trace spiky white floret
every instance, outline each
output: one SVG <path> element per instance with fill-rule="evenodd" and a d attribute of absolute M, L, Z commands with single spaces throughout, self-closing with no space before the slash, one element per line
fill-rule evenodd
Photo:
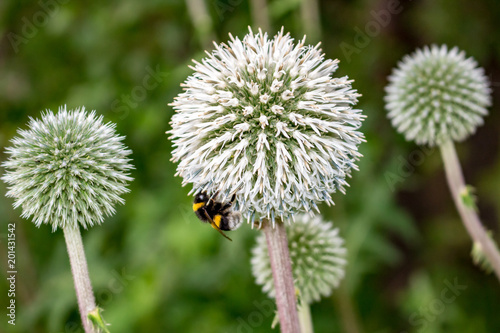
<path fill-rule="evenodd" d="M 132 180 L 128 172 L 132 167 L 127 157 L 131 152 L 122 144 L 123 137 L 116 136 L 114 123 L 103 124 L 103 116 L 96 117 L 95 110 L 88 114 L 84 107 L 68 111 L 65 106 L 59 108 L 59 112 L 55 114 L 49 110 L 42 114 L 42 120 L 31 119 L 27 130 L 18 130 L 18 136 L 11 140 L 12 146 L 6 149 L 9 159 L 1 164 L 6 170 L 2 180 L 9 185 L 7 195 L 15 199 L 14 208 L 22 207 L 22 218 L 31 218 L 38 227 L 43 223 L 52 225 L 53 230 L 79 224 L 85 228 L 102 223 L 104 215 L 114 214 L 113 204 L 125 202 L 119 195 L 127 192 L 126 183 Z"/>
<path fill-rule="evenodd" d="M 317 209 L 316 202 L 323 201 L 332 204 L 331 193 L 348 186 L 346 180 L 360 155 L 357 149 L 364 136 L 358 130 L 363 119 L 361 111 L 353 108 L 359 96 L 351 86 L 352 81 L 346 77 L 336 78 L 332 76 L 337 68 L 338 60 L 325 59 L 318 45 L 314 47 L 305 45 L 305 38 L 296 44 L 289 34 L 279 33 L 272 39 L 260 30 L 255 35 L 251 30 L 242 40 L 231 36 L 228 44 L 215 45 L 215 50 L 200 62 L 195 61 L 194 72 L 183 84 L 185 91 L 178 96 L 172 104 L 176 112 L 172 118 L 170 134 L 173 141 L 173 161 L 178 161 L 177 174 L 184 178 L 183 184 L 192 183 L 195 194 L 202 191 L 221 196 L 218 200 L 225 201 L 234 193 L 238 193 L 236 206 L 249 221 L 278 217 L 287 221 L 295 212 Z"/>
<path fill-rule="evenodd" d="M 331 222 L 324 222 L 320 216 L 312 218 L 307 215 L 298 215 L 296 219 L 296 223 L 286 226 L 295 287 L 299 289 L 303 300 L 309 303 L 317 301 L 322 297 L 330 295 L 333 288 L 336 288 L 344 276 L 346 261 L 346 250 L 343 245 L 344 241 L 339 235 L 339 230 L 333 227 Z M 256 283 L 263 286 L 263 291 L 274 297 L 274 284 L 265 236 L 263 233 L 257 237 L 257 245 L 253 248 L 251 261 L 253 274 L 256 279 Z"/>
<path fill-rule="evenodd" d="M 392 122 L 393 126 L 409 140 L 415 140 L 417 144 L 438 145 L 449 139 L 457 141 L 463 140 L 475 131 L 477 126 L 483 124 L 483 118 L 487 113 L 486 107 L 491 106 L 491 101 L 489 83 L 483 69 L 478 67 L 476 61 L 472 58 L 466 58 L 464 52 L 455 47 L 448 51 L 446 44 L 439 47 L 434 45 L 417 50 L 413 54 L 405 56 L 389 78 L 389 83 L 386 89 L 387 94 L 385 98 L 388 115 Z"/>

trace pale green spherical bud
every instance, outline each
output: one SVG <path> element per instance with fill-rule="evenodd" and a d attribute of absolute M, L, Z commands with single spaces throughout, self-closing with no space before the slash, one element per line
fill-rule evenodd
<path fill-rule="evenodd" d="M 297 215 L 295 223 L 286 226 L 290 255 L 295 286 L 300 292 L 303 301 L 311 303 L 331 294 L 333 288 L 338 286 L 345 273 L 346 258 L 346 250 L 343 245 L 344 241 L 339 235 L 339 230 L 333 227 L 332 223 L 323 221 L 320 215 L 312 218 L 308 215 Z M 275 295 L 273 278 L 265 235 L 261 234 L 257 239 L 257 245 L 253 248 L 251 262 L 253 275 L 255 276 L 257 284 L 262 285 L 264 291 L 271 297 Z"/>
<path fill-rule="evenodd" d="M 95 111 L 87 113 L 84 107 L 67 111 L 65 106 L 56 114 L 49 110 L 42 114 L 42 120 L 31 119 L 28 130 L 18 129 L 18 136 L 11 140 L 12 146 L 6 149 L 9 158 L 1 165 L 7 170 L 1 180 L 8 184 L 7 196 L 15 199 L 14 208 L 22 207 L 22 218 L 32 218 L 35 225 L 50 224 L 54 229 L 80 225 L 85 228 L 102 223 L 105 215 L 114 214 L 114 204 L 124 202 L 120 195 L 127 192 L 126 183 L 132 180 L 128 171 L 133 168 L 128 157 L 131 153 L 121 141 L 125 138 L 115 133 L 115 125 L 110 123 L 103 124 L 103 116 L 96 117 Z"/>
<path fill-rule="evenodd" d="M 444 45 L 440 47 L 434 45 L 430 47 L 425 47 L 404 58 L 389 78 L 389 83 L 386 89 L 386 107 L 393 126 L 409 140 L 413 140 L 418 144 L 438 145 L 448 140 L 462 141 L 475 131 L 477 127 L 483 123 L 483 118 L 487 113 L 486 107 L 490 106 L 491 102 L 489 83 L 482 68 L 477 67 L 477 63 L 471 58 L 466 58 L 464 51 L 459 51 L 456 47 L 450 50 Z"/>

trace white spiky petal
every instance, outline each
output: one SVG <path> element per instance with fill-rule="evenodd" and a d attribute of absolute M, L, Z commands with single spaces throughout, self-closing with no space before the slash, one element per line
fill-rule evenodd
<path fill-rule="evenodd" d="M 103 124 L 103 116 L 96 117 L 95 110 L 88 114 L 84 107 L 68 111 L 65 106 L 59 108 L 59 112 L 55 114 L 49 110 L 42 114 L 42 120 L 31 119 L 28 130 L 18 130 L 18 137 L 11 139 L 13 146 L 5 149 L 10 158 L 1 165 L 7 170 L 1 179 L 10 186 L 6 195 L 15 199 L 14 208 L 22 207 L 22 218 L 31 218 L 37 227 L 43 223 L 52 225 L 53 230 L 71 225 L 79 224 L 85 228 L 102 223 L 104 215 L 114 214 L 114 204 L 124 202 L 120 195 L 128 191 L 125 184 L 132 179 L 126 172 L 133 168 L 127 157 L 131 152 L 122 143 L 123 137 L 116 136 L 114 123 Z"/>
<path fill-rule="evenodd" d="M 299 289 L 303 300 L 307 303 L 311 303 L 331 294 L 332 289 L 337 287 L 345 274 L 346 256 L 346 250 L 343 246 L 344 241 L 339 235 L 339 230 L 333 227 L 331 222 L 324 222 L 320 216 L 312 218 L 308 215 L 297 215 L 295 223 L 286 226 L 295 287 Z M 272 273 L 265 235 L 261 234 L 257 239 L 257 245 L 253 248 L 251 261 L 253 274 L 256 279 L 256 283 L 263 286 L 263 291 L 274 297 L 275 293 Z"/>
<path fill-rule="evenodd" d="M 448 51 L 446 45 L 439 47 L 434 45 L 429 48 L 419 49 L 411 55 L 405 56 L 389 78 L 389 83 L 386 89 L 387 94 L 385 98 L 388 115 L 393 125 L 399 132 L 404 134 L 407 140 L 414 140 L 418 144 L 438 145 L 447 140 L 461 141 L 476 131 L 477 126 L 483 124 L 483 116 L 487 115 L 486 107 L 490 106 L 491 102 L 489 83 L 482 68 L 478 68 L 473 58 L 466 58 L 464 52 L 455 47 Z"/>
<path fill-rule="evenodd" d="M 193 66 L 194 73 L 183 84 L 185 91 L 178 96 L 172 104 L 176 112 L 172 118 L 173 161 L 179 161 L 176 174 L 183 177 L 183 184 L 193 183 L 193 193 L 203 191 L 221 196 L 224 200 L 237 193 L 236 206 L 249 221 L 278 217 L 288 221 L 296 212 L 317 210 L 316 202 L 323 201 L 332 204 L 331 193 L 348 186 L 346 180 L 360 155 L 357 148 L 364 137 L 358 130 L 364 117 L 353 107 L 359 96 L 351 86 L 352 81 L 346 77 L 336 78 L 332 76 L 337 68 L 338 60 L 325 59 L 319 46 L 304 46 L 305 39 L 295 44 L 289 34 L 279 33 L 271 40 L 262 30 L 255 34 L 251 31 L 241 40 L 232 36 L 227 44 L 215 45 L 215 50 L 204 59 Z"/>

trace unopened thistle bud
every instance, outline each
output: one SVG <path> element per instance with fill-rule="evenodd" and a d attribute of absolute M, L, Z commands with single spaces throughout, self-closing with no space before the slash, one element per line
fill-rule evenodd
<path fill-rule="evenodd" d="M 84 107 L 68 111 L 64 105 L 56 115 L 49 110 L 42 114 L 42 120 L 31 119 L 28 130 L 18 130 L 18 136 L 12 139 L 12 146 L 7 148 L 8 160 L 1 165 L 7 170 L 2 178 L 8 185 L 7 196 L 15 199 L 14 208 L 22 207 L 22 218 L 31 218 L 38 227 L 43 223 L 52 225 L 52 229 L 81 225 L 85 228 L 102 223 L 104 215 L 114 214 L 114 204 L 124 202 L 120 195 L 127 192 L 126 183 L 132 179 L 128 172 L 133 168 L 127 157 L 131 152 L 122 143 L 123 138 L 115 133 L 115 124 L 103 124 L 103 116 L 96 117 L 95 111 L 87 113 Z"/>
<path fill-rule="evenodd" d="M 333 228 L 332 223 L 322 221 L 320 215 L 312 218 L 308 215 L 297 215 L 295 223 L 286 226 L 293 274 L 295 285 L 299 290 L 303 301 L 310 303 L 317 301 L 322 297 L 330 295 L 333 288 L 337 287 L 344 275 L 344 268 L 346 264 L 346 250 L 343 245 L 344 241 L 339 235 L 339 229 Z M 261 234 L 257 239 L 257 244 L 252 251 L 252 272 L 256 279 L 256 283 L 263 286 L 263 291 L 274 297 L 274 284 L 265 235 Z"/>
<path fill-rule="evenodd" d="M 483 118 L 487 113 L 486 107 L 490 106 L 491 102 L 489 83 L 483 71 L 472 58 L 466 58 L 464 52 L 455 47 L 448 51 L 446 45 L 439 47 L 434 45 L 417 51 L 411 55 L 405 56 L 389 78 L 389 83 L 386 89 L 387 94 L 385 99 L 389 117 L 397 131 L 405 135 L 407 140 L 414 140 L 418 144 L 439 145 L 448 140 L 459 141 L 463 140 L 476 131 L 477 126 L 483 124 Z"/>

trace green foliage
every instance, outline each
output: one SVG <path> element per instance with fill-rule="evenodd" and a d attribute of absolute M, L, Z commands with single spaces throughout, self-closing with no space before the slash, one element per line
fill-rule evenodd
<path fill-rule="evenodd" d="M 4 149 L 19 127 L 26 128 L 29 117 L 40 118 L 40 111 L 66 105 L 71 109 L 83 105 L 117 125 L 116 132 L 126 136 L 123 143 L 133 151 L 132 191 L 122 196 L 126 203 L 100 227 L 82 232 L 91 278 L 98 305 L 103 309 L 109 332 L 270 332 L 275 308 L 254 282 L 250 267 L 250 252 L 258 232 L 245 225 L 228 235 L 234 240 L 230 243 L 209 227 L 199 222 L 191 211 L 191 199 L 175 174 L 167 132 L 173 109 L 167 106 L 182 89 L 179 85 L 192 72 L 186 65 L 205 56 L 183 1 L 41 1 L 56 4 L 57 10 L 40 25 L 33 20 L 43 9 L 38 1 L 0 1 L 0 162 L 7 159 Z M 362 332 L 500 332 L 498 312 L 499 282 L 476 267 L 470 258 L 471 241 L 460 221 L 448 189 L 439 155 L 423 151 L 397 134 L 386 117 L 383 100 L 387 76 L 402 56 L 428 43 L 456 45 L 477 60 L 492 81 L 493 105 L 484 123 L 470 139 L 456 146 L 468 183 L 475 185 L 480 216 L 498 244 L 500 205 L 500 158 L 498 147 L 500 128 L 499 98 L 500 76 L 500 2 L 492 0 L 445 0 L 400 2 L 400 13 L 390 15 L 378 33 L 365 34 L 366 29 L 377 24 L 374 14 L 387 9 L 389 1 L 320 1 L 322 47 L 327 57 L 340 59 L 338 74 L 354 79 L 353 85 L 362 95 L 357 105 L 367 117 L 362 126 L 367 142 L 360 145 L 359 171 L 353 172 L 346 195 L 334 194 L 334 207 L 320 206 L 321 212 L 339 228 L 348 250 L 348 262 L 345 280 L 332 296 L 310 307 L 316 332 L 354 332 L 344 327 L 360 327 Z M 4 238 L 8 223 L 16 223 L 17 313 L 16 327 L 7 324 L 4 316 L 0 325 L 1 332 L 82 332 L 62 231 L 51 232 L 49 225 L 38 228 L 19 217 L 21 209 L 12 210 L 12 200 L 4 197 L 6 186 L 0 181 L 0 233 Z M 249 1 L 216 0 L 205 2 L 212 18 L 216 40 L 227 41 L 229 32 L 242 38 L 251 22 Z M 273 35 L 282 25 L 297 39 L 304 35 L 299 2 L 269 1 Z M 468 287 L 436 314 L 427 309 L 437 305 L 446 282 L 455 280 Z M 2 306 L 6 306 L 6 242 L 0 241 Z M 385 176 L 389 172 L 398 177 L 391 187 Z M 12 34 L 24 38 L 13 48 Z M 26 22 L 34 24 L 31 31 Z"/>
<path fill-rule="evenodd" d="M 472 210 L 477 211 L 477 203 L 476 205 L 477 198 L 475 194 L 475 189 L 473 186 L 467 185 L 463 190 L 460 195 L 461 199 L 465 205 L 467 207 Z"/>
<path fill-rule="evenodd" d="M 94 330 L 95 328 L 98 332 L 109 333 L 110 333 L 108 329 L 107 325 L 103 318 L 101 313 L 102 311 L 103 310 L 98 307 L 97 306 L 94 310 L 89 313 L 88 317 L 92 322 L 94 326 Z"/>
<path fill-rule="evenodd" d="M 471 252 L 471 256 L 474 263 L 475 264 L 483 269 L 488 274 L 492 273 L 493 269 L 493 268 L 490 262 L 486 256 L 481 245 L 479 243 L 475 242 L 474 243 Z M 492 235 L 491 231 L 487 231 L 487 234 L 491 239 Z M 497 246 L 494 241 L 493 242 L 493 246 L 497 248 L 497 252 L 498 250 Z"/>

